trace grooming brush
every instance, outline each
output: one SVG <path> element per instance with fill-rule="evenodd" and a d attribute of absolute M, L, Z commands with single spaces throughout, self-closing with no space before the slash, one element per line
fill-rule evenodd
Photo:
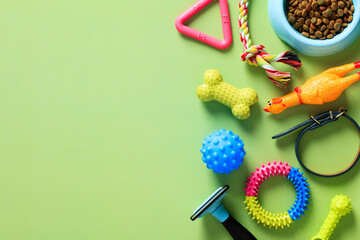
<path fill-rule="evenodd" d="M 236 240 L 257 240 L 250 232 L 231 216 L 222 204 L 222 201 L 226 194 L 226 192 L 230 186 L 226 185 L 219 188 L 205 201 L 200 205 L 200 207 L 195 210 L 193 214 L 190 218 L 193 221 L 198 218 L 200 218 L 209 213 L 211 213 L 218 221 L 222 223 L 231 236 Z"/>

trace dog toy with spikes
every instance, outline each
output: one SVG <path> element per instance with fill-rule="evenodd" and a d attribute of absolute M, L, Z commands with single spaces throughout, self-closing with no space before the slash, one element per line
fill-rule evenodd
<path fill-rule="evenodd" d="M 266 226 L 278 228 L 279 227 L 284 228 L 284 226 L 289 226 L 293 221 L 300 219 L 300 215 L 304 215 L 304 211 L 307 210 L 307 204 L 309 204 L 310 193 L 309 185 L 306 181 L 306 178 L 302 176 L 304 173 L 300 173 L 298 168 L 291 167 L 286 163 L 278 162 L 274 161 L 273 163 L 268 162 L 266 165 L 261 165 L 261 168 L 256 168 L 256 172 L 252 172 L 252 176 L 248 178 L 249 180 L 244 190 L 246 191 L 246 198 L 245 202 L 248 206 L 245 208 L 249 210 L 249 214 L 253 215 L 252 219 Z M 277 214 L 270 213 L 261 207 L 257 198 L 260 185 L 266 179 L 275 175 L 283 176 L 292 181 L 296 191 L 296 200 L 292 207 L 287 211 L 283 213 Z"/>

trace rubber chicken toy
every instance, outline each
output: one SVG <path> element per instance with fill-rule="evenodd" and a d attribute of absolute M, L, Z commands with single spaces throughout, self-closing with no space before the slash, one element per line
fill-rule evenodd
<path fill-rule="evenodd" d="M 349 64 L 329 69 L 317 75 L 310 78 L 300 87 L 296 87 L 294 91 L 282 97 L 278 97 L 268 101 L 268 105 L 264 109 L 264 111 L 276 114 L 280 113 L 286 109 L 297 105 L 304 104 L 313 104 L 320 105 L 324 103 L 331 102 L 337 99 L 341 94 L 344 90 L 352 84 L 360 79 L 360 72 L 346 77 L 343 76 L 354 69 L 360 68 L 360 61 L 358 62 Z"/>

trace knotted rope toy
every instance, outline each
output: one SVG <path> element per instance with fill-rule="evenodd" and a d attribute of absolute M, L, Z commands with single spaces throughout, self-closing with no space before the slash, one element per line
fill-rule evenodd
<path fill-rule="evenodd" d="M 287 72 L 281 72 L 277 70 L 272 66 L 271 67 L 271 62 L 281 62 L 289 65 L 297 71 L 302 65 L 301 61 L 296 54 L 289 51 L 284 52 L 277 55 L 272 55 L 267 53 L 263 45 L 253 45 L 251 40 L 248 25 L 248 0 L 240 0 L 239 7 L 239 25 L 240 37 L 243 44 L 244 50 L 241 56 L 241 60 L 247 62 L 251 65 L 260 66 L 266 70 L 267 76 L 276 86 L 284 88 L 289 84 L 291 77 L 291 73 Z"/>
<path fill-rule="evenodd" d="M 309 185 L 306 181 L 306 177 L 303 177 L 303 173 L 299 172 L 300 169 L 289 166 L 287 162 L 283 163 L 274 161 L 273 163 L 268 162 L 266 165 L 261 165 L 261 168 L 256 168 L 256 172 L 252 172 L 252 176 L 247 178 L 249 179 L 245 189 L 246 193 L 246 198 L 245 202 L 249 211 L 249 214 L 253 215 L 253 219 L 257 220 L 257 222 L 263 224 L 264 226 L 275 227 L 276 230 L 279 227 L 284 228 L 284 226 L 289 226 L 294 220 L 300 219 L 300 215 L 304 215 L 304 212 L 307 208 L 307 204 L 309 204 L 310 193 Z M 288 211 L 278 214 L 269 213 L 269 212 L 262 208 L 257 197 L 261 183 L 265 180 L 275 175 L 284 176 L 292 182 L 296 191 L 296 199 L 294 204 Z"/>

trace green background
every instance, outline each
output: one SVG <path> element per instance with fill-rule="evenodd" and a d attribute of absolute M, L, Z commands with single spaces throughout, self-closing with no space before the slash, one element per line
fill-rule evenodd
<path fill-rule="evenodd" d="M 218 50 L 184 36 L 177 32 L 174 26 L 175 17 L 192 5 L 194 0 L 171 1 L 59 0 L 1 0 L 0 18 L 0 239 L 5 240 L 186 239 L 231 239 L 221 225 L 210 215 L 191 223 L 189 218 L 195 208 L 203 202 L 216 188 L 225 184 L 231 185 L 223 205 L 260 240 L 308 240 L 317 233 L 329 210 L 330 199 L 337 194 L 347 194 L 353 201 L 353 213 L 341 219 L 332 239 L 359 239 L 360 194 L 357 190 L 360 182 L 359 165 L 344 176 L 328 179 L 317 177 L 306 173 L 312 192 L 311 204 L 301 220 L 282 230 L 267 229 L 251 220 L 243 203 L 245 197 L 244 184 L 251 171 L 267 161 L 283 160 L 295 167 L 300 167 L 294 155 L 295 133 L 277 141 L 271 140 L 271 136 L 307 119 L 309 115 L 344 106 L 349 109 L 349 114 L 360 122 L 360 85 L 354 84 L 336 102 L 318 106 L 298 106 L 275 117 L 260 110 L 269 99 L 286 94 L 309 77 L 331 67 L 360 60 L 360 38 L 345 51 L 334 56 L 318 58 L 299 55 L 304 64 L 301 70 L 293 72 L 293 84 L 285 90 L 277 88 L 267 79 L 263 70 L 241 62 L 240 55 L 243 49 L 239 37 L 237 23 L 238 1 L 229 0 L 233 37 L 233 44 L 227 50 Z M 303 153 L 307 162 L 317 169 L 329 170 L 344 166 L 355 154 L 359 139 L 351 124 L 342 119 L 343 123 L 331 124 L 318 130 L 313 138 L 308 138 Z M 235 120 L 228 108 L 216 102 L 203 103 L 196 97 L 195 88 L 203 83 L 203 73 L 208 69 L 218 69 L 227 82 L 239 88 L 252 87 L 259 93 L 259 103 L 252 107 L 252 117 L 244 121 Z M 228 175 L 216 175 L 202 163 L 200 150 L 203 139 L 212 132 L 221 128 L 232 130 L 244 140 L 247 155 L 241 168 Z M 267 0 L 250 0 L 249 19 L 253 43 L 265 45 L 270 53 L 276 54 L 291 49 L 277 37 L 271 28 L 267 14 Z M 264 182 L 260 191 L 261 204 L 273 213 L 287 210 L 294 201 L 294 189 L 289 180 L 275 176 L 271 181 Z M 189 22 L 190 26 L 221 39 L 222 35 L 218 4 L 212 4 L 200 15 Z M 275 65 L 281 70 L 288 71 L 289 66 Z"/>

